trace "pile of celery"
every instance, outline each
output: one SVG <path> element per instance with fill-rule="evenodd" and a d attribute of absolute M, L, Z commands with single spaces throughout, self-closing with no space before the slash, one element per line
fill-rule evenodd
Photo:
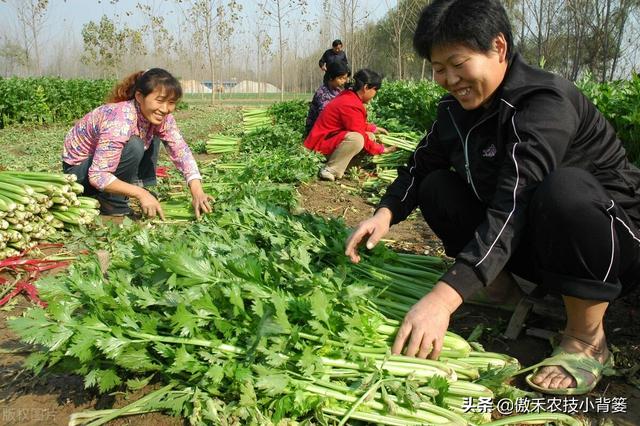
<path fill-rule="evenodd" d="M 17 255 L 22 251 L 54 237 L 57 229 L 89 223 L 99 214 L 98 202 L 91 198 L 79 196 L 83 191 L 83 186 L 75 182 L 75 175 L 35 172 L 2 171 L 0 175 L 0 259 Z"/>

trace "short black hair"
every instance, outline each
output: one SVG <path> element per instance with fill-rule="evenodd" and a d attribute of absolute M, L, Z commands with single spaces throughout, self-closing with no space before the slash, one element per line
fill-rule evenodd
<path fill-rule="evenodd" d="M 500 0 L 435 0 L 423 9 L 414 34 L 413 45 L 418 54 L 430 61 L 433 47 L 454 43 L 461 43 L 473 50 L 480 52 L 489 52 L 493 47 L 492 42 L 501 32 L 507 43 L 507 59 L 511 59 L 513 52 L 513 39 L 511 25 L 506 11 Z"/>
<path fill-rule="evenodd" d="M 380 89 L 382 84 L 383 75 L 372 70 L 368 69 L 360 69 L 355 73 L 353 77 L 353 81 L 348 85 L 348 88 L 356 92 L 363 88 L 366 84 L 370 88 Z"/>
<path fill-rule="evenodd" d="M 341 45 L 343 44 L 341 40 L 339 39 L 337 39 L 332 42 L 332 47 L 338 47 L 336 46 Z"/>
<path fill-rule="evenodd" d="M 350 76 L 350 70 L 348 66 L 343 63 L 345 62 L 339 61 L 335 61 L 337 62 L 332 62 L 327 65 L 327 69 L 326 74 L 327 79 L 332 80 L 339 76 L 344 75 Z"/>

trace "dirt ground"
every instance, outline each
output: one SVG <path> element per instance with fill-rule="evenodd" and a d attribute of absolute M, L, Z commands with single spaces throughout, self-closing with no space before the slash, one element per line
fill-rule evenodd
<path fill-rule="evenodd" d="M 70 414 L 80 411 L 124 406 L 127 402 L 122 395 L 110 396 L 98 396 L 95 392 L 84 390 L 81 378 L 73 375 L 59 375 L 35 377 L 22 369 L 22 363 L 28 354 L 22 345 L 6 326 L 6 317 L 18 315 L 30 304 L 20 296 L 18 303 L 0 312 L 0 426 L 67 425 Z M 640 425 L 640 384 L 638 372 L 640 365 L 640 290 L 613 303 L 606 317 L 606 328 L 610 344 L 622 375 L 603 379 L 594 392 L 587 397 L 577 399 L 601 404 L 599 411 L 577 416 L 593 425 Z M 547 356 L 551 348 L 548 341 L 522 334 L 517 340 L 506 340 L 502 336 L 511 313 L 492 308 L 464 306 L 452 317 L 451 329 L 466 338 L 477 325 L 483 325 L 485 329 L 480 341 L 487 349 L 516 356 L 523 365 L 529 365 Z M 353 189 L 355 185 L 346 180 L 345 184 L 320 182 L 303 185 L 299 188 L 302 200 L 302 208 L 325 217 L 343 217 L 348 226 L 353 226 L 371 215 L 374 209 Z M 397 250 L 430 255 L 442 255 L 442 246 L 418 214 L 391 229 L 385 242 Z M 116 420 L 110 425 L 143 425 L 164 426 L 185 424 L 182 420 L 155 413 Z M 563 323 L 532 314 L 527 321 L 526 327 L 555 331 L 562 329 Z M 625 412 L 611 414 L 603 411 L 612 407 L 613 398 L 617 398 Z M 514 383 L 525 390 L 526 385 L 521 377 Z M 138 395 L 131 395 L 130 400 L 136 400 Z"/>

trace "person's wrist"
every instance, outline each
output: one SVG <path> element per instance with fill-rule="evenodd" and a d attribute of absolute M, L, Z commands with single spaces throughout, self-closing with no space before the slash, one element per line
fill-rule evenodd
<path fill-rule="evenodd" d="M 201 181 L 198 179 L 193 179 L 189 181 L 188 185 L 190 190 L 192 194 L 194 194 L 202 192 L 202 188 Z"/>
<path fill-rule="evenodd" d="M 141 187 L 134 185 L 134 194 L 133 194 L 135 198 L 139 199 L 148 194 L 148 191 L 142 187 Z"/>
<path fill-rule="evenodd" d="M 448 284 L 440 280 L 436 285 L 430 294 L 437 299 L 438 303 L 445 308 L 450 315 L 454 313 L 463 302 L 462 298 L 458 292 L 452 287 Z"/>
<path fill-rule="evenodd" d="M 393 216 L 393 215 L 390 209 L 386 207 L 382 207 L 376 211 L 375 216 L 386 221 L 389 225 L 391 223 Z"/>

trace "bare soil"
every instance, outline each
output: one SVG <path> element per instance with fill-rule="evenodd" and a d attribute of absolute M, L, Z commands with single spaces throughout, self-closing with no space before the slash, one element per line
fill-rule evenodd
<path fill-rule="evenodd" d="M 12 426 L 67 425 L 71 413 L 87 410 L 121 407 L 137 399 L 140 395 L 98 395 L 95 391 L 84 389 L 82 379 L 74 375 L 41 375 L 36 377 L 23 369 L 22 365 L 29 351 L 6 326 L 6 318 L 19 315 L 30 305 L 21 295 L 9 309 L 0 310 L 0 426 Z M 582 414 L 578 416 L 592 425 L 640 425 L 640 379 L 637 371 L 640 367 L 640 291 L 614 302 L 606 316 L 606 328 L 611 347 L 615 354 L 617 366 L 623 375 L 604 378 L 588 397 L 593 403 L 599 398 L 625 398 L 625 412 L 613 414 L 601 412 Z M 531 365 L 548 355 L 551 349 L 550 343 L 542 339 L 523 335 L 518 340 L 506 340 L 502 336 L 511 314 L 498 309 L 464 305 L 452 318 L 451 329 L 466 338 L 478 324 L 486 327 L 480 341 L 486 349 L 516 356 L 523 365 Z M 346 181 L 342 183 L 314 182 L 299 187 L 303 209 L 325 217 L 342 217 L 348 226 L 353 226 L 373 214 L 373 206 L 366 203 L 353 182 Z M 402 223 L 392 228 L 385 242 L 396 250 L 431 255 L 442 255 L 442 246 L 418 213 Z M 169 426 L 186 424 L 183 420 L 155 413 L 112 421 L 111 425 Z M 563 323 L 531 314 L 526 325 L 553 331 L 562 329 Z M 514 383 L 525 390 L 526 385 L 521 377 Z"/>

